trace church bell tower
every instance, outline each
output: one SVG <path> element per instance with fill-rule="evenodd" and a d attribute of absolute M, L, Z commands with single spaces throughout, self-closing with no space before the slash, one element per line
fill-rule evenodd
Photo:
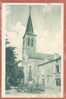
<path fill-rule="evenodd" d="M 24 58 L 27 54 L 27 56 L 32 54 L 35 53 L 36 49 L 36 34 L 34 34 L 33 26 L 32 22 L 31 13 L 31 6 L 29 6 L 29 15 L 27 24 L 25 33 L 23 37 L 23 56 Z"/>

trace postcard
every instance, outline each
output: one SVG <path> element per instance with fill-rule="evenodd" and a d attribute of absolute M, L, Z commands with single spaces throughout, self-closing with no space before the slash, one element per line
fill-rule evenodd
<path fill-rule="evenodd" d="M 2 57 L 1 76 L 1 97 L 6 98 L 17 98 L 15 99 L 22 98 L 20 99 L 25 98 L 52 98 L 50 99 L 57 98 L 63 98 L 64 96 L 64 3 L 20 3 L 16 3 L 11 2 L 11 3 L 6 2 L 8 3 L 3 2 L 1 6 L 2 7 L 1 11 L 2 15 L 1 13 L 2 19 L 1 17 L 2 28 L 1 26 L 2 32 L 1 36 L 2 40 Z"/>

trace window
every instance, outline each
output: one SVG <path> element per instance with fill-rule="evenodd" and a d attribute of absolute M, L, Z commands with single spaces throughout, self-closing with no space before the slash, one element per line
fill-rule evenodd
<path fill-rule="evenodd" d="M 58 78 L 56 80 L 56 85 L 59 86 L 61 85 L 61 80 L 62 79 Z"/>
<path fill-rule="evenodd" d="M 33 37 L 31 40 L 31 46 L 33 46 Z"/>
<path fill-rule="evenodd" d="M 56 67 L 56 71 L 59 72 L 59 64 L 57 64 Z"/>
<path fill-rule="evenodd" d="M 30 43 L 30 38 L 29 37 L 27 42 L 29 47 Z"/>

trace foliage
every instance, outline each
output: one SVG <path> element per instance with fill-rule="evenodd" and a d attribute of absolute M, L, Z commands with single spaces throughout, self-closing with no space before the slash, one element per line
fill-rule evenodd
<path fill-rule="evenodd" d="M 6 47 L 6 89 L 10 88 L 10 86 L 16 86 L 17 84 L 17 73 L 18 69 L 17 64 L 15 60 L 16 58 L 14 54 L 14 49 L 16 48 L 12 47 Z"/>
<path fill-rule="evenodd" d="M 9 90 L 11 86 L 18 86 L 21 82 L 22 79 L 23 81 L 23 85 L 24 83 L 24 71 L 23 67 L 19 68 L 18 65 L 21 61 L 19 60 L 20 61 L 16 61 L 15 52 L 15 47 L 12 47 L 8 45 L 10 44 L 7 38 L 6 40 L 6 59 L 5 57 L 6 61 L 6 72 L 5 70 L 6 74 L 6 80 L 5 78 L 6 83 L 5 87 L 6 85 L 6 91 L 8 88 Z"/>

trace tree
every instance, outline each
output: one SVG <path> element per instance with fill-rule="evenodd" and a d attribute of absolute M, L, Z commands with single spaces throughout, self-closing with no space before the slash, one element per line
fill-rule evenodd
<path fill-rule="evenodd" d="M 7 89 L 11 86 L 16 86 L 17 84 L 17 73 L 18 69 L 17 62 L 15 60 L 16 58 L 14 52 L 15 48 L 13 47 L 6 47 L 6 89 Z"/>

